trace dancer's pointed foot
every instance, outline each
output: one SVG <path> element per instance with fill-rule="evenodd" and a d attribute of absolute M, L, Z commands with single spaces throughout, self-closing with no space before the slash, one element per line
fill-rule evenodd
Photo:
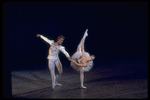
<path fill-rule="evenodd" d="M 87 28 L 85 32 L 87 33 L 88 29 Z"/>
<path fill-rule="evenodd" d="M 52 86 L 53 91 L 56 85 L 54 83 Z"/>
<path fill-rule="evenodd" d="M 62 86 L 62 84 L 58 83 L 56 83 L 56 86 Z"/>
<path fill-rule="evenodd" d="M 85 36 L 88 36 L 88 32 L 87 34 L 88 29 L 86 29 L 85 34 Z"/>
<path fill-rule="evenodd" d="M 81 88 L 86 89 L 86 87 L 82 85 L 81 84 Z"/>

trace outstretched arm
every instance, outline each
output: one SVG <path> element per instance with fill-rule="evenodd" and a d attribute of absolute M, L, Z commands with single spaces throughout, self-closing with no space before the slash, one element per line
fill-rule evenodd
<path fill-rule="evenodd" d="M 86 64 L 80 64 L 71 59 L 70 61 L 71 61 L 76 65 L 80 67 L 86 67 L 88 65 Z"/>
<path fill-rule="evenodd" d="M 70 59 L 70 55 L 69 54 L 65 49 L 66 48 L 62 46 L 58 49 L 64 54 L 65 54 L 65 56 L 69 59 Z"/>
<path fill-rule="evenodd" d="M 42 35 L 38 34 L 37 33 L 37 37 L 40 37 L 41 38 L 48 43 L 51 44 L 55 41 L 51 40 L 50 40 Z"/>

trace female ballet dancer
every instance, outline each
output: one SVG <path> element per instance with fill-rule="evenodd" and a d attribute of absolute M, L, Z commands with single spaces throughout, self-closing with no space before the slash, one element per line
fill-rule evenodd
<path fill-rule="evenodd" d="M 93 61 L 95 58 L 95 56 L 93 55 L 89 56 L 91 55 L 87 52 L 85 52 L 84 47 L 85 38 L 88 36 L 88 32 L 87 34 L 88 29 L 87 28 L 82 39 L 79 44 L 77 48 L 77 51 L 73 54 L 71 58 L 73 59 L 70 59 L 71 63 L 71 67 L 77 71 L 80 72 L 80 76 L 81 88 L 87 88 L 83 85 L 84 79 L 84 71 L 86 71 L 86 72 L 90 70 L 93 66 Z"/>

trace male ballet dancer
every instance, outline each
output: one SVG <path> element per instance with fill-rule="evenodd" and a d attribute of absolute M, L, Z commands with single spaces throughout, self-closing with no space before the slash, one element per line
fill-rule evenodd
<path fill-rule="evenodd" d="M 37 37 L 39 37 L 43 39 L 45 41 L 50 44 L 49 54 L 47 58 L 49 60 L 48 65 L 51 75 L 52 83 L 52 87 L 54 90 L 55 86 L 59 85 L 57 86 L 61 86 L 62 85 L 57 82 L 58 80 L 58 76 L 59 78 L 62 72 L 63 74 L 62 65 L 60 61 L 58 55 L 60 50 L 64 55 L 65 53 L 65 55 L 68 59 L 69 60 L 71 59 L 70 55 L 68 53 L 65 49 L 65 47 L 61 45 L 63 42 L 65 38 L 65 36 L 64 38 L 61 34 L 57 39 L 57 42 L 54 42 L 54 40 L 50 40 L 42 35 L 38 34 L 37 33 Z M 55 74 L 55 64 L 58 70 L 59 74 L 59 76 L 58 74 L 56 78 Z"/>

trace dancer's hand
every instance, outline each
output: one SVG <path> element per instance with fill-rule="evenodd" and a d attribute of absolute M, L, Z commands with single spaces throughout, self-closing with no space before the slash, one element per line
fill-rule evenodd
<path fill-rule="evenodd" d="M 40 37 L 40 34 L 37 34 L 36 37 Z"/>
<path fill-rule="evenodd" d="M 67 60 L 72 61 L 72 58 L 70 57 L 67 58 L 69 59 Z"/>

